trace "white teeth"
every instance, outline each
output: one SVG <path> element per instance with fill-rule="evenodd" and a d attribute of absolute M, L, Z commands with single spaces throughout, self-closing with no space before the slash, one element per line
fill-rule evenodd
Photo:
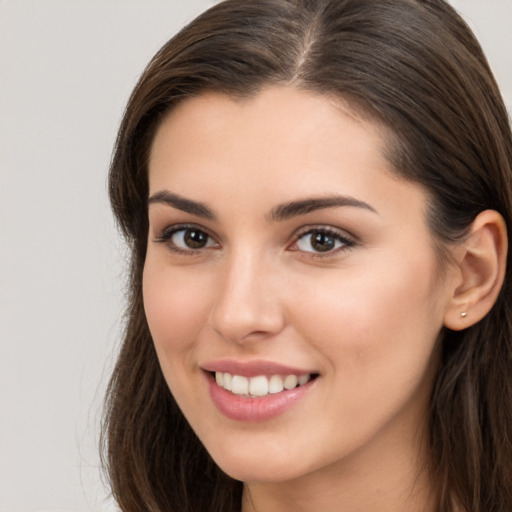
<path fill-rule="evenodd" d="M 240 395 L 249 395 L 249 381 L 246 377 L 238 375 L 233 375 L 231 387 L 232 387 L 231 391 L 235 394 Z"/>
<path fill-rule="evenodd" d="M 305 374 L 297 376 L 292 374 L 285 377 L 278 375 L 273 375 L 269 378 L 263 375 L 249 378 L 239 375 L 235 375 L 225 372 L 215 372 L 215 379 L 218 385 L 234 394 L 255 397 L 260 397 L 281 392 L 284 390 L 289 390 L 307 383 L 311 378 L 311 374 Z"/>
<path fill-rule="evenodd" d="M 227 373 L 224 373 L 223 381 L 223 385 L 222 387 L 227 390 L 230 391 L 232 390 L 232 376 L 231 374 L 226 372 Z"/>
<path fill-rule="evenodd" d="M 264 396 L 268 394 L 269 390 L 269 383 L 268 379 L 264 376 L 258 376 L 256 377 L 252 377 L 249 382 L 249 394 L 252 396 Z"/>
<path fill-rule="evenodd" d="M 274 394 L 283 391 L 284 387 L 283 383 L 283 379 L 278 375 L 274 375 L 270 378 L 269 383 L 269 393 Z"/>
<path fill-rule="evenodd" d="M 298 379 L 298 385 L 301 386 L 308 382 L 308 381 L 310 378 L 311 377 L 307 374 L 303 375 L 301 375 Z"/>
<path fill-rule="evenodd" d="M 297 376 L 293 375 L 288 375 L 284 380 L 284 387 L 289 390 L 294 388 L 297 386 L 298 380 Z"/>

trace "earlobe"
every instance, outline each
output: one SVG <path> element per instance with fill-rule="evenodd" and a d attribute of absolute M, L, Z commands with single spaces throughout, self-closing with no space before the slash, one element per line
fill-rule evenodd
<path fill-rule="evenodd" d="M 494 210 L 485 210 L 474 219 L 467 237 L 458 249 L 457 268 L 459 279 L 452 291 L 452 296 L 444 318 L 444 326 L 452 330 L 461 330 L 477 323 L 490 311 L 496 301 L 502 286 L 505 274 L 508 245 L 506 225 L 502 216 Z"/>

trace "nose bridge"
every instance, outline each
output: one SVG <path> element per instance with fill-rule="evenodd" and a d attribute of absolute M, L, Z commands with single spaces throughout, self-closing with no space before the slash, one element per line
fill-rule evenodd
<path fill-rule="evenodd" d="M 278 332 L 283 326 L 283 317 L 280 305 L 278 290 L 273 279 L 272 260 L 262 251 L 240 247 L 225 257 L 221 274 L 218 291 L 211 315 L 212 328 L 224 338 L 236 342 L 269 336 Z"/>

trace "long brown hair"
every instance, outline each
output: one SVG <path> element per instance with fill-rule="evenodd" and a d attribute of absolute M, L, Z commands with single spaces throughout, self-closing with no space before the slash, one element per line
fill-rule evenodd
<path fill-rule="evenodd" d="M 113 209 L 131 250 L 129 303 L 124 341 L 108 390 L 104 427 L 104 456 L 114 496 L 124 512 L 162 511 L 197 512 L 239 512 L 242 484 L 226 476 L 213 462 L 185 420 L 168 389 L 159 366 L 143 310 L 141 283 L 147 241 L 148 153 L 155 131 L 163 117 L 179 102 L 208 90 L 246 98 L 267 85 L 282 84 L 340 97 L 358 113 L 385 125 L 390 135 L 386 155 L 398 175 L 423 185 L 430 191 L 429 224 L 440 248 L 463 237 L 475 216 L 485 209 L 497 209 L 512 228 L 512 139 L 508 116 L 494 79 L 478 42 L 456 12 L 444 0 L 226 0 L 206 11 L 166 44 L 148 65 L 130 99 L 118 135 L 110 172 L 110 195 Z M 455 501 L 467 512 L 503 512 L 512 510 L 512 322 L 511 285 L 512 273 L 508 271 L 498 301 L 485 319 L 462 332 L 443 332 L 441 361 L 432 395 L 429 425 L 429 465 L 439 512 L 451 512 Z"/>

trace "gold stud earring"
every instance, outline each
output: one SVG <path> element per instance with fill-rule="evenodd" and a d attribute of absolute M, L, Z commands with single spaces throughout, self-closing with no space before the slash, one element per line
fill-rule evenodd
<path fill-rule="evenodd" d="M 467 316 L 467 312 L 465 311 L 463 312 L 462 312 L 460 316 L 463 318 L 466 318 Z"/>

